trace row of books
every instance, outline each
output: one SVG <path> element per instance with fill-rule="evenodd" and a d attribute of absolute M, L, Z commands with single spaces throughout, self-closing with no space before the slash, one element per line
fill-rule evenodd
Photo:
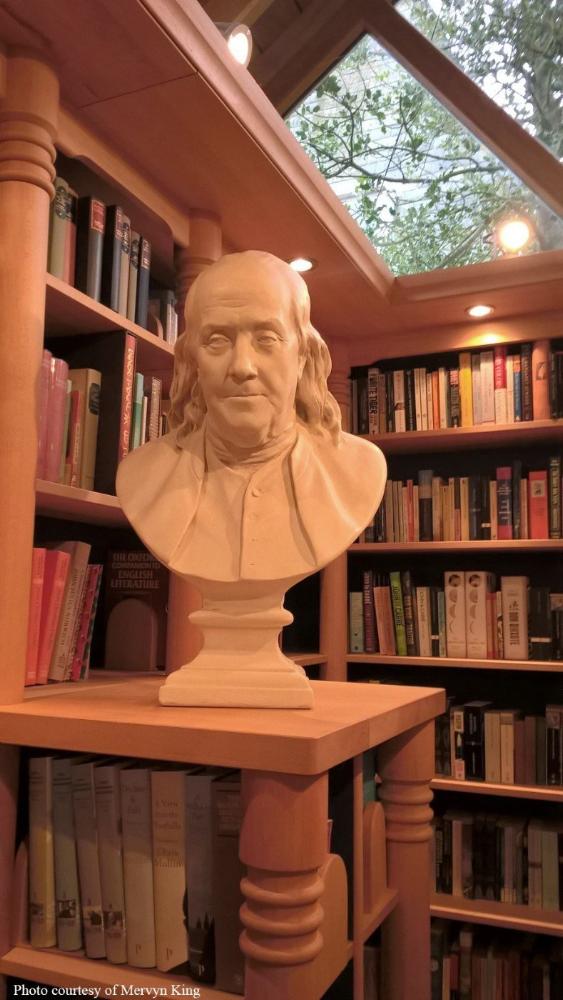
<path fill-rule="evenodd" d="M 488 812 L 471 813 L 460 810 L 450 810 L 434 817 L 434 875 L 436 892 L 464 898 L 494 900 L 510 904 L 527 905 L 536 910 L 551 911 L 563 911 L 563 822 Z"/>
<path fill-rule="evenodd" d="M 562 458 L 558 455 L 549 458 L 549 469 L 530 470 L 524 476 L 521 461 L 516 459 L 510 466 L 497 467 L 493 476 L 485 474 L 443 478 L 430 469 L 421 469 L 417 475 L 417 482 L 412 479 L 387 481 L 383 501 L 373 520 L 359 538 L 360 542 L 414 543 L 421 541 L 454 541 L 530 539 L 559 539 L 563 536 L 562 499 Z"/>
<path fill-rule="evenodd" d="M 114 493 L 117 466 L 130 450 L 166 432 L 166 407 L 162 399 L 162 380 L 152 375 L 145 376 L 136 369 L 137 339 L 124 331 L 117 331 L 51 342 L 52 350 L 44 350 L 40 384 L 37 476 L 42 479 L 106 493 Z M 63 353 L 65 358 L 55 356 L 54 351 Z"/>
<path fill-rule="evenodd" d="M 461 780 L 484 781 L 494 784 L 556 786 L 563 786 L 563 706 L 552 704 L 547 705 L 542 715 L 526 714 L 519 709 L 495 707 L 489 700 L 474 700 L 459 704 L 450 696 L 448 710 L 435 721 L 435 770 L 437 775 Z"/>
<path fill-rule="evenodd" d="M 149 328 L 149 311 L 158 321 L 157 334 L 171 344 L 175 343 L 178 331 L 175 292 L 170 289 L 155 289 L 150 287 L 151 244 L 147 237 L 133 230 L 131 221 L 119 205 L 106 206 L 98 197 L 80 197 L 63 177 L 56 176 L 55 181 L 55 197 L 51 205 L 47 271 L 144 328 Z"/>
<path fill-rule="evenodd" d="M 29 758 L 29 928 L 32 947 L 53 947 L 72 952 L 83 948 L 89 958 L 107 958 L 108 962 L 189 975 L 194 979 L 233 992 L 243 993 L 244 966 L 239 947 L 242 866 L 238 857 L 238 837 L 241 819 L 240 773 L 216 768 L 187 767 L 109 758 L 40 754 Z"/>
<path fill-rule="evenodd" d="M 375 435 L 396 432 L 490 425 L 505 425 L 517 422 L 563 417 L 563 351 L 546 339 L 507 348 L 504 344 L 495 345 L 493 349 L 469 351 L 434 359 L 425 358 L 423 366 L 403 368 L 392 362 L 355 367 L 351 370 L 352 428 L 354 433 Z"/>
<path fill-rule="evenodd" d="M 367 569 L 362 576 L 362 590 L 349 592 L 349 647 L 351 653 L 377 653 L 388 656 L 450 657 L 456 659 L 563 660 L 563 594 L 542 586 L 530 586 L 526 576 L 501 576 L 499 590 L 495 574 L 478 570 L 444 572 L 443 586 L 416 586 L 410 570 L 381 574 Z"/>
<path fill-rule="evenodd" d="M 44 684 L 48 681 L 81 680 L 87 676 L 89 668 L 91 643 L 101 584 L 102 565 L 89 563 L 91 548 L 87 543 L 79 541 L 66 541 L 49 548 L 37 547 L 33 548 L 28 628 L 25 685 Z"/>
<path fill-rule="evenodd" d="M 431 927 L 431 1000 L 559 1000 L 563 993 L 563 950 L 560 941 L 537 935 L 463 925 L 442 920 L 433 920 Z"/>

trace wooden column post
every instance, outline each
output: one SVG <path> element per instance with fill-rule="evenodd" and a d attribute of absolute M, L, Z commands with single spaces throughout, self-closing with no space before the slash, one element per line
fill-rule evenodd
<path fill-rule="evenodd" d="M 247 875 L 241 884 L 245 902 L 240 910 L 244 929 L 239 942 L 246 959 L 245 1000 L 285 1000 L 289 997 L 301 1000 L 318 1000 L 323 990 L 311 964 L 322 948 L 321 926 L 323 918 L 321 901 L 324 885 L 319 870 L 327 857 L 328 774 L 312 777 L 243 771 L 243 799 L 244 815 L 240 838 L 240 858 L 247 867 Z"/>
<path fill-rule="evenodd" d="M 320 650 L 327 658 L 325 663 L 321 667 L 321 677 L 326 680 L 347 681 L 346 655 L 348 648 L 348 598 L 347 553 L 344 553 L 321 571 L 320 612 Z M 330 340 L 328 344 L 332 360 L 332 370 L 328 380 L 329 388 L 340 406 L 342 417 L 342 427 L 345 432 L 349 429 L 350 411 L 349 370 L 347 342 L 340 340 Z"/>
<path fill-rule="evenodd" d="M 378 769 L 383 782 L 380 791 L 385 813 L 389 886 L 398 889 L 399 897 L 398 904 L 383 926 L 383 954 L 384 998 L 391 1000 L 430 1000 L 430 847 L 432 810 L 428 807 L 433 795 L 429 788 L 434 766 L 434 723 L 430 721 L 386 743 L 378 752 Z"/>
<path fill-rule="evenodd" d="M 5 901 L 11 899 L 10 889 L 14 866 L 14 854 L 17 807 L 19 748 L 11 746 L 0 746 L 0 884 Z M 12 905 L 5 905 L 0 910 L 0 955 L 4 955 L 13 944 L 12 937 L 14 929 L 11 924 Z"/>
<path fill-rule="evenodd" d="M 190 247 L 178 247 L 175 254 L 178 324 L 179 334 L 183 335 L 185 328 L 185 301 L 189 289 L 199 274 L 222 255 L 222 234 L 219 219 L 211 214 L 194 212 L 190 217 Z M 167 643 L 166 658 L 166 672 L 170 673 L 193 659 L 201 649 L 202 639 L 200 630 L 189 622 L 188 614 L 201 608 L 201 597 L 195 587 L 171 572 L 169 586 Z"/>
<path fill-rule="evenodd" d="M 6 93 L 0 104 L 0 227 L 2 234 L 0 265 L 0 370 L 3 376 L 0 397 L 0 425 L 3 431 L 0 452 L 0 550 L 5 570 L 0 576 L 0 634 L 2 641 L 3 703 L 19 702 L 23 694 L 35 502 L 38 425 L 38 387 L 43 345 L 46 269 L 50 200 L 54 194 L 54 159 L 59 90 L 57 80 L 51 68 L 31 54 L 9 54 L 6 63 Z"/>

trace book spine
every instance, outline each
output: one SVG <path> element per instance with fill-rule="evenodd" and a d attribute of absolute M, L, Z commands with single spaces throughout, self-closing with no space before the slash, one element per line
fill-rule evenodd
<path fill-rule="evenodd" d="M 545 717 L 546 757 L 546 785 L 551 786 L 561 785 L 563 781 L 562 737 L 563 707 L 555 705 L 546 705 Z"/>
<path fill-rule="evenodd" d="M 68 183 L 62 178 L 57 176 L 54 181 L 55 193 L 50 210 L 49 239 L 47 269 L 54 277 L 64 280 L 65 262 L 65 247 L 67 223 L 66 219 L 67 201 L 69 189 Z"/>
<path fill-rule="evenodd" d="M 124 214 L 122 218 L 121 240 L 120 255 L 119 259 L 120 265 L 118 310 L 122 315 L 127 316 L 128 306 L 128 291 L 130 264 L 131 244 L 131 228 L 130 219 Z"/>
<path fill-rule="evenodd" d="M 402 656 L 407 656 L 407 646 L 404 609 L 401 585 L 401 577 L 399 571 L 392 571 L 389 575 L 391 591 L 391 595 L 395 633 L 397 655 Z"/>
<path fill-rule="evenodd" d="M 212 983 L 215 978 L 213 894 L 212 889 L 212 784 L 214 775 L 206 773 L 196 774 L 187 773 L 186 780 L 186 874 L 188 905 L 188 942 L 190 975 L 198 982 Z"/>
<path fill-rule="evenodd" d="M 490 588 L 489 574 L 485 572 L 470 571 L 465 574 L 465 608 L 467 639 L 467 656 L 476 659 L 487 658 L 487 595 Z"/>
<path fill-rule="evenodd" d="M 380 370 L 375 367 L 368 368 L 368 386 L 367 390 L 368 396 L 368 433 L 372 436 L 376 436 L 379 432 L 380 417 L 379 410 L 379 380 Z"/>
<path fill-rule="evenodd" d="M 362 606 L 363 622 L 364 644 L 364 651 L 368 653 L 375 653 L 377 650 L 377 636 L 376 629 L 375 610 L 373 592 L 374 579 L 372 570 L 367 570 L 363 574 Z"/>
<path fill-rule="evenodd" d="M 440 428 L 444 429 L 448 427 L 447 412 L 448 380 L 446 367 L 439 367 L 438 372 L 439 398 Z"/>
<path fill-rule="evenodd" d="M 115 312 L 119 312 L 122 241 L 123 213 L 121 207 L 113 205 L 107 208 L 102 260 L 101 301 Z"/>
<path fill-rule="evenodd" d="M 46 439 L 44 478 L 53 482 L 59 482 L 61 462 L 61 454 L 65 446 L 64 435 L 65 413 L 67 394 L 68 365 L 63 359 L 51 358 L 51 364 Z"/>
<path fill-rule="evenodd" d="M 533 343 L 531 354 L 532 386 L 532 411 L 534 420 L 543 420 L 550 419 L 551 413 L 549 388 L 550 346 L 549 340 L 543 339 Z"/>
<path fill-rule="evenodd" d="M 102 260 L 106 215 L 105 204 L 96 198 L 85 197 L 78 200 L 77 221 L 76 287 L 96 301 L 101 301 Z"/>
<path fill-rule="evenodd" d="M 406 644 L 406 655 L 413 656 L 417 655 L 416 638 L 415 615 L 415 593 L 410 570 L 406 570 L 401 573 L 401 580 L 402 596 L 404 612 Z"/>
<path fill-rule="evenodd" d="M 36 684 L 39 649 L 43 585 L 45 570 L 46 550 L 40 547 L 34 547 L 32 555 L 31 580 L 29 602 L 26 660 L 25 686 Z"/>
<path fill-rule="evenodd" d="M 521 367 L 521 358 L 519 354 L 515 354 L 513 360 L 513 384 L 514 406 L 514 418 L 515 422 L 520 422 L 522 419 L 522 390 Z"/>
<path fill-rule="evenodd" d="M 98 852 L 104 924 L 105 947 L 107 960 L 115 964 L 124 964 L 127 960 L 127 955 L 121 826 L 121 803 L 119 774 L 120 764 L 98 764 L 94 770 L 95 802 L 98 842 Z"/>
<path fill-rule="evenodd" d="M 481 492 L 481 477 L 477 475 L 472 475 L 468 477 L 468 488 L 469 540 L 479 540 L 481 532 L 481 505 L 482 501 Z"/>
<path fill-rule="evenodd" d="M 447 636 L 446 641 L 448 657 L 458 657 L 465 658 L 467 654 L 467 642 L 465 600 L 465 574 L 461 571 L 447 571 L 444 575 L 444 588 L 446 608 L 446 616 Z"/>
<path fill-rule="evenodd" d="M 494 358 L 493 351 L 482 351 L 480 355 L 481 391 L 482 423 L 495 423 L 495 400 L 494 377 Z"/>
<path fill-rule="evenodd" d="M 349 648 L 351 653 L 361 653 L 365 652 L 364 643 L 363 591 L 351 591 L 349 594 Z"/>
<path fill-rule="evenodd" d="M 32 947 L 46 948 L 56 945 L 55 883 L 53 828 L 52 767 L 53 758 L 49 756 L 30 757 L 28 778 L 29 812 L 29 917 L 30 939 Z"/>
<path fill-rule="evenodd" d="M 57 635 L 49 669 L 49 680 L 61 681 L 65 679 L 67 668 L 70 669 L 74 647 L 73 642 L 76 638 L 77 619 L 79 615 L 85 586 L 90 546 L 85 543 L 74 543 L 62 543 L 60 550 L 71 552 L 71 559 L 70 570 L 58 627 Z"/>
<path fill-rule="evenodd" d="M 498 525 L 497 529 L 498 539 L 512 539 L 513 535 L 512 487 L 512 467 L 500 467 L 496 469 L 497 489 L 497 513 Z"/>
<path fill-rule="evenodd" d="M 461 352 L 459 355 L 459 377 L 460 391 L 461 413 L 461 426 L 466 427 L 473 426 L 473 403 L 472 380 L 471 355 L 470 352 Z"/>
<path fill-rule="evenodd" d="M 59 948 L 64 951 L 78 951 L 82 946 L 82 932 L 80 912 L 80 898 L 73 810 L 71 759 L 63 757 L 54 757 L 52 766 L 54 850 L 57 942 Z"/>
<path fill-rule="evenodd" d="M 135 369 L 136 341 L 133 335 L 127 334 L 125 340 L 125 357 L 123 369 L 121 415 L 118 462 L 124 459 L 129 452 L 133 407 L 133 398 Z"/>
<path fill-rule="evenodd" d="M 65 232 L 64 257 L 63 280 L 69 284 L 74 285 L 75 278 L 76 256 L 76 231 L 77 205 L 78 197 L 76 192 L 69 186 L 66 197 L 65 204 Z"/>
<path fill-rule="evenodd" d="M 521 576 L 502 576 L 501 580 L 504 658 L 509 659 L 528 660 L 528 629 L 527 598 L 528 578 Z"/>
<path fill-rule="evenodd" d="M 514 386 L 513 365 L 514 367 L 513 355 L 508 354 L 506 358 L 506 388 L 507 410 L 507 423 L 511 424 L 515 422 L 514 399 Z"/>
<path fill-rule="evenodd" d="M 215 915 L 215 989 L 239 993 L 244 993 L 244 958 L 238 944 L 241 929 L 239 913 L 243 901 L 240 886 L 245 870 L 239 858 L 239 840 L 242 818 L 241 783 L 239 775 L 231 775 L 223 779 L 217 778 L 212 785 L 212 848 L 213 858 L 212 869 L 213 911 Z"/>
<path fill-rule="evenodd" d="M 521 504 L 520 505 L 521 493 L 522 469 L 522 461 L 518 459 L 513 461 L 512 466 L 512 520 L 513 538 L 519 540 L 522 538 Z"/>
<path fill-rule="evenodd" d="M 549 461 L 549 537 L 552 539 L 560 539 L 562 534 L 561 529 L 561 456 L 552 456 Z"/>
<path fill-rule="evenodd" d="M 522 420 L 529 421 L 533 419 L 532 373 L 532 351 L 530 343 L 521 345 L 521 371 L 522 393 Z"/>
<path fill-rule="evenodd" d="M 70 556 L 67 552 L 53 551 L 47 551 L 42 599 L 40 635 L 37 665 L 36 683 L 40 684 L 47 683 L 50 665 L 56 640 L 59 622 L 70 566 Z"/>
<path fill-rule="evenodd" d="M 153 876 L 152 855 L 151 798 L 150 771 L 146 768 L 138 767 L 124 767 L 119 771 L 121 797 L 123 848 L 123 877 L 127 926 L 127 960 L 129 965 L 142 968 L 153 968 L 156 963 Z"/>
<path fill-rule="evenodd" d="M 152 770 L 151 777 L 154 893 L 156 950 L 156 966 L 163 972 L 188 963 L 188 938 L 184 922 L 185 917 L 184 900 L 186 885 L 186 836 L 185 771 L 167 771 Z"/>
<path fill-rule="evenodd" d="M 478 425 L 482 423 L 481 379 L 480 360 L 480 353 L 475 353 L 471 355 L 472 396 L 473 415 L 473 424 Z"/>
<path fill-rule="evenodd" d="M 449 425 L 453 427 L 459 427 L 461 424 L 461 406 L 459 380 L 459 368 L 450 368 L 449 373 L 450 414 L 450 421 Z"/>
<path fill-rule="evenodd" d="M 531 470 L 528 475 L 529 511 L 529 533 L 531 539 L 549 539 L 549 516 L 548 493 L 548 476 L 546 470 Z"/>
<path fill-rule="evenodd" d="M 90 761 L 72 763 L 71 772 L 74 822 L 75 826 L 85 951 L 88 958 L 104 958 L 106 953 L 105 949 L 102 898 L 99 867 L 94 782 L 94 764 Z"/>
<path fill-rule="evenodd" d="M 418 474 L 419 524 L 419 535 L 420 541 L 430 541 L 433 539 L 432 516 L 432 484 L 433 474 L 432 470 L 420 470 Z"/>
<path fill-rule="evenodd" d="M 495 424 L 504 425 L 508 422 L 507 411 L 506 356 L 506 345 L 496 345 L 494 348 L 494 398 Z"/>
<path fill-rule="evenodd" d="M 137 287 L 137 296 L 135 320 L 138 325 L 144 328 L 147 328 L 150 272 L 151 256 L 151 245 L 148 239 L 141 235 L 139 245 L 139 261 Z M 368 432 L 360 430 L 360 434 Z"/>
<path fill-rule="evenodd" d="M 92 620 L 95 610 L 96 596 L 98 592 L 102 566 L 94 563 L 87 566 L 87 574 L 84 600 L 80 616 L 76 640 L 70 672 L 70 680 L 75 681 L 80 680 L 83 660 L 92 626 Z"/>
<path fill-rule="evenodd" d="M 45 349 L 43 352 L 39 386 L 38 423 L 38 447 L 36 476 L 40 479 L 45 479 L 48 416 L 50 384 L 51 376 L 51 366 L 52 356 L 51 352 Z"/>
<path fill-rule="evenodd" d="M 416 587 L 416 604 L 418 631 L 419 649 L 419 656 L 428 657 L 432 656 L 431 638 L 430 595 L 428 587 Z"/>

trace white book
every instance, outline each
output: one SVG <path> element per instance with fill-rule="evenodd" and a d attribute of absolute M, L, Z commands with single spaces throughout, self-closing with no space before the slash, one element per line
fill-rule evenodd
<path fill-rule="evenodd" d="M 49 680 L 64 681 L 67 670 L 71 665 L 85 584 L 88 564 L 91 548 L 90 544 L 80 541 L 66 541 L 55 546 L 58 550 L 67 552 L 72 557 L 67 579 L 52 656 L 49 669 Z"/>
<path fill-rule="evenodd" d="M 444 575 L 444 588 L 446 611 L 446 645 L 448 657 L 467 658 L 467 651 L 466 617 L 465 608 L 465 575 L 463 571 L 447 571 Z"/>
<path fill-rule="evenodd" d="M 480 356 L 481 394 L 481 423 L 495 423 L 495 401 L 494 378 L 494 355 L 493 351 L 481 351 Z"/>
<path fill-rule="evenodd" d="M 55 878 L 53 833 L 53 802 L 52 773 L 53 755 L 30 757 L 28 774 L 29 828 L 29 917 L 31 945 L 40 949 L 56 945 Z"/>
<path fill-rule="evenodd" d="M 506 360 L 506 410 L 507 422 L 510 424 L 515 422 L 514 399 L 514 385 L 513 362 L 513 355 L 507 355 Z"/>
<path fill-rule="evenodd" d="M 528 660 L 528 578 L 523 576 L 501 576 L 501 583 L 504 650 L 504 659 Z"/>
<path fill-rule="evenodd" d="M 68 757 L 55 757 L 52 766 L 55 879 L 57 941 L 58 947 L 64 951 L 76 951 L 82 947 L 82 933 L 78 868 L 72 794 L 72 759 Z"/>
<path fill-rule="evenodd" d="M 448 387 L 448 373 L 446 367 L 440 367 L 438 370 L 439 406 L 440 418 L 440 428 L 447 428 L 447 409 Z"/>
<path fill-rule="evenodd" d="M 156 951 L 156 966 L 162 971 L 188 971 L 188 941 L 186 891 L 186 794 L 185 769 L 151 769 L 151 784 L 153 857 Z"/>
<path fill-rule="evenodd" d="M 213 905 L 213 828 L 212 783 L 220 775 L 224 776 L 226 771 L 215 768 L 206 768 L 196 773 L 188 773 L 185 778 L 186 784 L 186 874 L 188 909 L 188 920 L 189 962 L 191 975 L 198 981 L 213 981 L 215 977 L 214 962 L 214 925 L 215 915 Z"/>
<path fill-rule="evenodd" d="M 501 783 L 501 757 L 500 734 L 500 711 L 494 710 L 485 710 L 484 717 L 485 770 L 485 780 L 490 783 Z"/>
<path fill-rule="evenodd" d="M 351 653 L 364 653 L 364 631 L 363 608 L 363 591 L 351 591 L 349 594 L 349 648 Z"/>
<path fill-rule="evenodd" d="M 106 953 L 105 948 L 101 887 L 98 852 L 94 781 L 94 760 L 73 762 L 71 766 L 74 820 L 76 837 L 84 942 L 86 954 L 89 958 L 104 958 Z"/>
<path fill-rule="evenodd" d="M 467 657 L 481 659 L 487 659 L 487 595 L 494 590 L 494 576 L 490 573 L 479 571 L 467 571 L 465 575 L 465 605 L 467 644 Z"/>
<path fill-rule="evenodd" d="M 119 773 L 125 762 L 99 763 L 94 770 L 95 801 L 98 838 L 98 851 L 106 954 L 107 960 L 115 964 L 123 964 L 127 962 L 125 904 L 123 870 L 123 853 L 121 829 L 121 803 Z"/>
<path fill-rule="evenodd" d="M 395 432 L 403 432 L 406 430 L 405 409 L 405 373 L 401 370 L 393 371 L 394 420 Z"/>
<path fill-rule="evenodd" d="M 428 657 L 432 656 L 431 631 L 430 598 L 429 588 L 425 586 L 423 587 L 416 587 L 416 601 L 419 647 L 419 656 Z"/>
<path fill-rule="evenodd" d="M 481 385 L 480 354 L 474 353 L 471 357 L 472 383 L 473 424 L 478 426 L 482 421 Z"/>
<path fill-rule="evenodd" d="M 495 423 L 498 425 L 506 425 L 508 422 L 507 395 L 507 386 L 494 389 L 494 401 Z"/>
<path fill-rule="evenodd" d="M 147 767 L 132 765 L 122 768 L 119 772 L 121 795 L 123 850 L 123 874 L 127 928 L 127 962 L 134 967 L 149 968 L 156 966 L 156 957 L 152 844 L 151 795 L 150 771 Z"/>

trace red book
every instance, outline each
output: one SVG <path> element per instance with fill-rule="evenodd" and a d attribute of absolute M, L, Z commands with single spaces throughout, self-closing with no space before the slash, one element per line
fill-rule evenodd
<path fill-rule="evenodd" d="M 40 633 L 37 666 L 36 683 L 46 683 L 48 678 L 50 664 L 57 632 L 58 623 L 71 560 L 69 553 L 55 549 L 47 549 L 45 557 L 45 564 L 41 611 Z"/>
<path fill-rule="evenodd" d="M 36 476 L 41 479 L 45 478 L 48 408 L 51 366 L 52 355 L 50 351 L 45 349 L 43 352 L 43 356 L 39 382 L 38 423 L 38 442 L 37 465 Z"/>
<path fill-rule="evenodd" d="M 548 484 L 548 478 L 547 469 L 528 472 L 528 503 L 529 535 L 530 539 L 549 539 Z"/>
<path fill-rule="evenodd" d="M 41 613 L 46 551 L 45 548 L 33 548 L 28 624 L 25 686 L 36 684 L 40 632 Z"/>
<path fill-rule="evenodd" d="M 50 371 L 45 452 L 44 479 L 54 482 L 58 482 L 60 478 L 61 457 L 62 449 L 65 445 L 64 437 L 68 371 L 68 364 L 63 360 L 53 357 L 50 362 Z"/>

